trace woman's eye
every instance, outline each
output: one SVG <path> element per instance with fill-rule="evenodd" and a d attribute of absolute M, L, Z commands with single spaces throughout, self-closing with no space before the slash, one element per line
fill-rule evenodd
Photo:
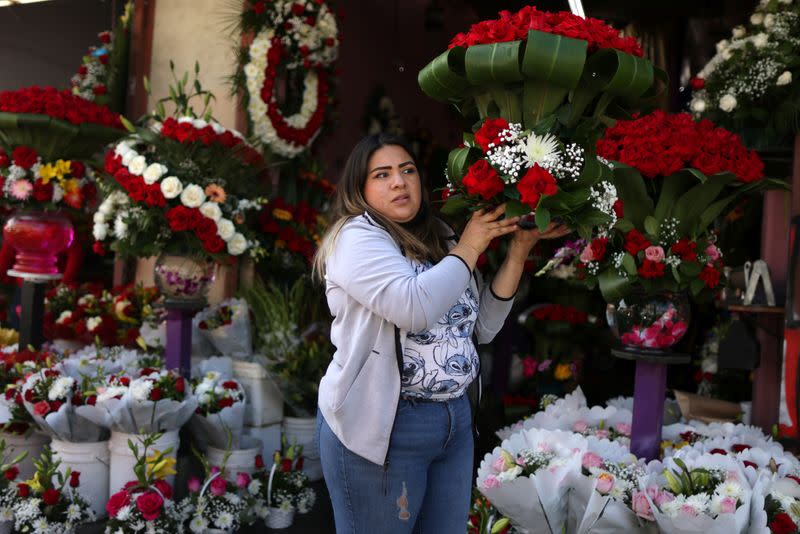
<path fill-rule="evenodd" d="M 408 169 L 404 169 L 404 173 L 408 174 L 412 174 L 416 173 L 416 169 L 412 168 L 406 168 Z"/>

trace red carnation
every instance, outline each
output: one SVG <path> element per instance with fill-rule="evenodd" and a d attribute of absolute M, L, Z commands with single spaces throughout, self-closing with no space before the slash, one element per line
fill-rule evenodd
<path fill-rule="evenodd" d="M 288 472 L 292 470 L 292 459 L 288 458 L 284 458 L 282 461 L 282 471 L 284 472 Z"/>
<path fill-rule="evenodd" d="M 78 471 L 71 471 L 70 475 L 70 479 L 69 483 L 70 487 L 75 488 L 79 487 L 80 483 L 80 474 L 82 474 Z"/>
<path fill-rule="evenodd" d="M 783 512 L 780 512 L 775 515 L 768 526 L 770 530 L 773 534 L 792 534 L 797 530 L 797 526 L 788 514 Z"/>
<path fill-rule="evenodd" d="M 604 258 L 606 253 L 606 249 L 608 242 L 608 238 L 594 238 L 590 244 L 590 249 L 591 247 L 593 257 L 593 261 L 602 261 Z"/>
<path fill-rule="evenodd" d="M 141 177 L 135 176 L 132 175 L 128 181 L 126 188 L 131 199 L 135 202 L 144 202 L 146 193 L 146 185 Z"/>
<path fill-rule="evenodd" d="M 233 406 L 234 402 L 232 398 L 226 397 L 227 398 L 222 398 L 218 400 L 217 404 L 220 409 Z"/>
<path fill-rule="evenodd" d="M 193 214 L 192 209 L 181 205 L 174 207 L 167 211 L 166 216 L 170 229 L 177 232 L 180 231 L 184 231 L 188 230 L 193 220 Z"/>
<path fill-rule="evenodd" d="M 95 254 L 100 256 L 104 256 L 107 252 L 105 248 L 101 242 L 97 241 L 96 240 L 93 244 L 92 249 Z"/>
<path fill-rule="evenodd" d="M 743 465 L 746 467 L 752 467 L 752 468 L 757 470 L 758 469 L 758 465 L 755 463 L 747 460 L 743 460 Z"/>
<path fill-rule="evenodd" d="M 81 161 L 72 160 L 70 164 L 70 174 L 75 178 L 82 178 L 85 174 L 85 166 Z"/>
<path fill-rule="evenodd" d="M 107 87 L 103 84 L 98 84 L 92 88 L 92 91 L 94 95 L 99 96 L 107 94 Z"/>
<path fill-rule="evenodd" d="M 18 493 L 20 497 L 27 498 L 30 494 L 30 488 L 27 484 L 23 483 L 18 483 L 17 486 Z"/>
<path fill-rule="evenodd" d="M 37 179 L 34 183 L 33 190 L 33 197 L 39 202 L 48 202 L 52 200 L 53 196 L 53 184 L 51 183 L 44 184 L 41 179 Z"/>
<path fill-rule="evenodd" d="M 642 233 L 635 229 L 631 229 L 625 236 L 625 242 L 624 247 L 627 252 L 634 256 L 639 252 L 646 249 L 651 246 L 651 242 L 646 239 Z"/>
<path fill-rule="evenodd" d="M 19 473 L 19 469 L 15 466 L 13 466 L 4 472 L 4 476 L 8 481 L 12 481 L 15 480 Z"/>
<path fill-rule="evenodd" d="M 160 515 L 164 500 L 156 491 L 147 491 L 139 496 L 136 500 L 136 505 L 143 517 L 147 521 L 155 521 Z"/>
<path fill-rule="evenodd" d="M 724 449 L 718 448 L 714 448 L 709 451 L 710 454 L 725 455 L 729 454 Z"/>
<path fill-rule="evenodd" d="M 688 238 L 683 238 L 671 246 L 671 251 L 675 254 L 681 257 L 682 261 L 696 261 L 697 257 L 696 248 L 697 250 L 697 243 L 689 240 Z"/>
<path fill-rule="evenodd" d="M 162 479 L 157 479 L 153 484 L 158 490 L 165 499 L 171 500 L 173 497 L 173 490 L 171 485 L 166 481 Z"/>
<path fill-rule="evenodd" d="M 541 196 L 555 194 L 558 190 L 555 178 L 545 169 L 536 164 L 527 172 L 517 184 L 517 188 L 520 193 L 520 201 L 533 209 L 537 207 Z"/>
<path fill-rule="evenodd" d="M 99 32 L 98 36 L 100 40 L 103 44 L 109 44 L 111 41 L 111 33 L 108 31 L 104 31 L 100 33 Z"/>
<path fill-rule="evenodd" d="M 42 417 L 46 416 L 50 411 L 50 404 L 46 401 L 38 401 L 34 406 L 34 411 L 35 415 Z"/>
<path fill-rule="evenodd" d="M 479 195 L 486 200 L 490 200 L 496 195 L 502 192 L 504 188 L 504 183 L 497 173 L 486 160 L 482 159 L 470 166 L 467 173 L 462 182 L 470 195 Z"/>
<path fill-rule="evenodd" d="M 664 276 L 665 267 L 665 263 L 660 262 L 656 262 L 649 260 L 645 259 L 643 263 L 638 270 L 639 275 L 644 278 L 659 278 Z"/>
<path fill-rule="evenodd" d="M 175 130 L 175 137 L 179 142 L 184 143 L 188 143 L 192 142 L 197 139 L 197 135 L 198 131 L 194 128 L 190 122 L 179 122 Z"/>
<path fill-rule="evenodd" d="M 181 394 L 185 392 L 185 382 L 184 378 L 180 377 L 176 380 L 175 387 L 176 392 L 181 393 Z"/>
<path fill-rule="evenodd" d="M 22 146 L 19 146 L 12 151 L 12 159 L 14 164 L 24 169 L 29 169 L 37 162 L 38 154 L 34 149 Z"/>
<path fill-rule="evenodd" d="M 265 11 L 266 7 L 265 2 L 262 0 L 253 4 L 252 9 L 256 14 L 261 14 Z"/>
<path fill-rule="evenodd" d="M 305 11 L 305 8 L 303 4 L 298 3 L 294 3 L 293 5 L 292 3 L 291 9 L 293 14 L 298 16 L 302 15 Z"/>
<path fill-rule="evenodd" d="M 217 235 L 217 225 L 214 220 L 207 217 L 203 216 L 194 229 L 195 233 L 200 240 L 206 241 Z"/>
<path fill-rule="evenodd" d="M 498 135 L 504 130 L 509 129 L 509 124 L 505 119 L 499 118 L 497 119 L 486 119 L 478 131 L 474 135 L 475 142 L 481 147 L 484 152 L 488 152 L 492 147 L 488 146 L 491 144 L 495 147 L 502 143 Z"/>
<path fill-rule="evenodd" d="M 42 498 L 44 503 L 50 506 L 54 505 L 58 503 L 61 496 L 61 491 L 51 488 L 44 491 Z"/>
<path fill-rule="evenodd" d="M 720 278 L 720 273 L 717 269 L 712 266 L 706 265 L 701 272 L 698 277 L 698 278 L 704 282 L 706 287 L 713 289 L 719 284 Z"/>
<path fill-rule="evenodd" d="M 745 450 L 752 448 L 750 445 L 744 444 L 732 444 L 731 448 L 733 452 L 738 453 L 742 452 Z"/>

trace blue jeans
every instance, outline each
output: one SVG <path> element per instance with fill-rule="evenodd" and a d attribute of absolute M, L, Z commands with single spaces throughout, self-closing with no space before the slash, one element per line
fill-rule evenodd
<path fill-rule="evenodd" d="M 318 420 L 320 451 L 323 472 L 333 505 L 337 534 L 463 534 L 466 528 L 471 497 L 473 458 L 472 416 L 468 397 L 464 396 L 445 402 L 429 402 L 400 399 L 385 466 L 377 465 L 348 450 L 335 435 L 319 413 Z"/>

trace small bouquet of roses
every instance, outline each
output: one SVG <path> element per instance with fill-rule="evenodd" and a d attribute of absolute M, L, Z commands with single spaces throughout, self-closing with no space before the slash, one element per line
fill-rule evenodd
<path fill-rule="evenodd" d="M 88 503 L 81 497 L 77 490 L 80 485 L 80 472 L 68 470 L 64 474 L 59 469 L 60 461 L 54 459 L 50 448 L 46 446 L 41 456 L 35 463 L 36 470 L 32 479 L 17 484 L 17 491 L 10 500 L 10 507 L 13 515 L 15 532 L 48 532 L 56 534 L 68 534 L 75 531 L 79 526 L 95 520 L 95 514 Z"/>
<path fill-rule="evenodd" d="M 633 494 L 634 512 L 640 517 L 657 522 L 660 531 L 666 534 L 688 534 L 692 533 L 723 534 L 743 532 L 749 522 L 752 491 L 738 462 L 726 456 L 706 454 L 684 459 L 674 456 L 666 459 L 662 474 L 653 473 L 642 480 L 641 490 Z"/>
<path fill-rule="evenodd" d="M 552 534 L 562 532 L 567 518 L 567 496 L 571 474 L 580 470 L 581 460 L 587 446 L 585 438 L 569 432 L 530 429 L 515 434 L 485 456 L 478 470 L 477 483 L 478 488 L 502 514 L 510 518 L 513 524 L 530 533 Z"/>
<path fill-rule="evenodd" d="M 206 443 L 218 449 L 226 449 L 229 438 L 233 448 L 238 449 L 243 429 L 245 410 L 245 392 L 240 383 L 235 380 L 222 378 L 221 374 L 210 370 L 202 378 L 193 380 L 193 388 L 198 405 L 189 425 L 195 439 L 202 443 Z"/>
<path fill-rule="evenodd" d="M 244 299 L 229 299 L 210 307 L 198 313 L 198 327 L 200 331 L 210 342 L 220 354 L 243 359 L 250 357 L 253 351 L 252 336 L 249 307 Z"/>
<path fill-rule="evenodd" d="M 257 470 L 253 476 L 253 480 L 260 483 L 258 496 L 268 509 L 280 509 L 286 511 L 295 511 L 301 514 L 309 512 L 316 501 L 316 492 L 310 487 L 307 475 L 302 471 L 304 460 L 302 455 L 303 446 L 295 444 L 289 445 L 285 435 L 281 436 L 281 450 L 274 452 L 272 465 L 269 470 L 262 469 Z"/>
<path fill-rule="evenodd" d="M 800 532 L 800 483 L 798 478 L 793 476 L 784 477 L 771 473 L 762 473 L 754 486 L 751 507 L 751 516 L 748 533 L 753 534 L 795 534 Z"/>
<path fill-rule="evenodd" d="M 210 466 L 207 460 L 195 450 L 195 455 L 203 465 L 205 476 L 202 481 L 196 477 L 191 477 L 188 484 L 189 494 L 184 500 L 182 504 L 190 513 L 189 529 L 196 534 L 202 534 L 211 529 L 218 529 L 228 532 L 237 532 L 243 523 L 248 507 L 248 501 L 240 496 L 239 492 L 251 482 L 250 477 L 245 473 L 239 473 L 237 477 L 238 484 L 226 480 L 223 474 L 228 455 L 225 456 L 222 466 Z"/>
<path fill-rule="evenodd" d="M 28 376 L 42 369 L 49 368 L 56 362 L 55 354 L 45 351 L 22 350 L 2 353 L 0 367 L 0 384 L 3 388 L 4 394 L 0 399 L 10 411 L 10 420 L 2 425 L 3 431 L 18 434 L 26 434 L 35 425 L 34 420 L 25 407 L 22 391 L 22 387 Z"/>
<path fill-rule="evenodd" d="M 138 534 L 142 532 L 169 533 L 183 534 L 184 524 L 188 518 L 189 510 L 187 502 L 175 503 L 173 499 L 173 488 L 165 479 L 169 475 L 174 473 L 175 460 L 169 457 L 171 450 L 160 452 L 156 451 L 148 457 L 148 452 L 158 440 L 160 434 L 150 434 L 141 441 L 142 448 L 129 440 L 128 444 L 133 452 L 136 462 L 134 469 L 137 479 L 126 484 L 122 490 L 112 495 L 106 506 L 109 517 L 104 534 Z"/>
<path fill-rule="evenodd" d="M 54 438 L 70 442 L 97 442 L 108 438 L 108 430 L 78 415 L 75 408 L 91 401 L 91 395 L 85 395 L 78 380 L 67 375 L 55 368 L 36 371 L 27 378 L 22 388 L 22 395 L 25 408 L 41 429 Z"/>

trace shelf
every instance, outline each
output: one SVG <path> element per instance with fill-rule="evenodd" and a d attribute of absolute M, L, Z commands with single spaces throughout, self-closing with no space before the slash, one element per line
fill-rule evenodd
<path fill-rule="evenodd" d="M 752 306 L 742 305 L 730 305 L 723 309 L 726 309 L 731 312 L 757 314 L 762 314 L 783 315 L 785 311 L 784 307 L 774 306 L 750 305 Z"/>
<path fill-rule="evenodd" d="M 677 353 L 659 353 L 648 351 L 636 351 L 620 349 L 611 349 L 612 356 L 622 359 L 669 365 L 674 364 L 686 364 L 691 362 L 691 356 L 687 354 Z"/>

